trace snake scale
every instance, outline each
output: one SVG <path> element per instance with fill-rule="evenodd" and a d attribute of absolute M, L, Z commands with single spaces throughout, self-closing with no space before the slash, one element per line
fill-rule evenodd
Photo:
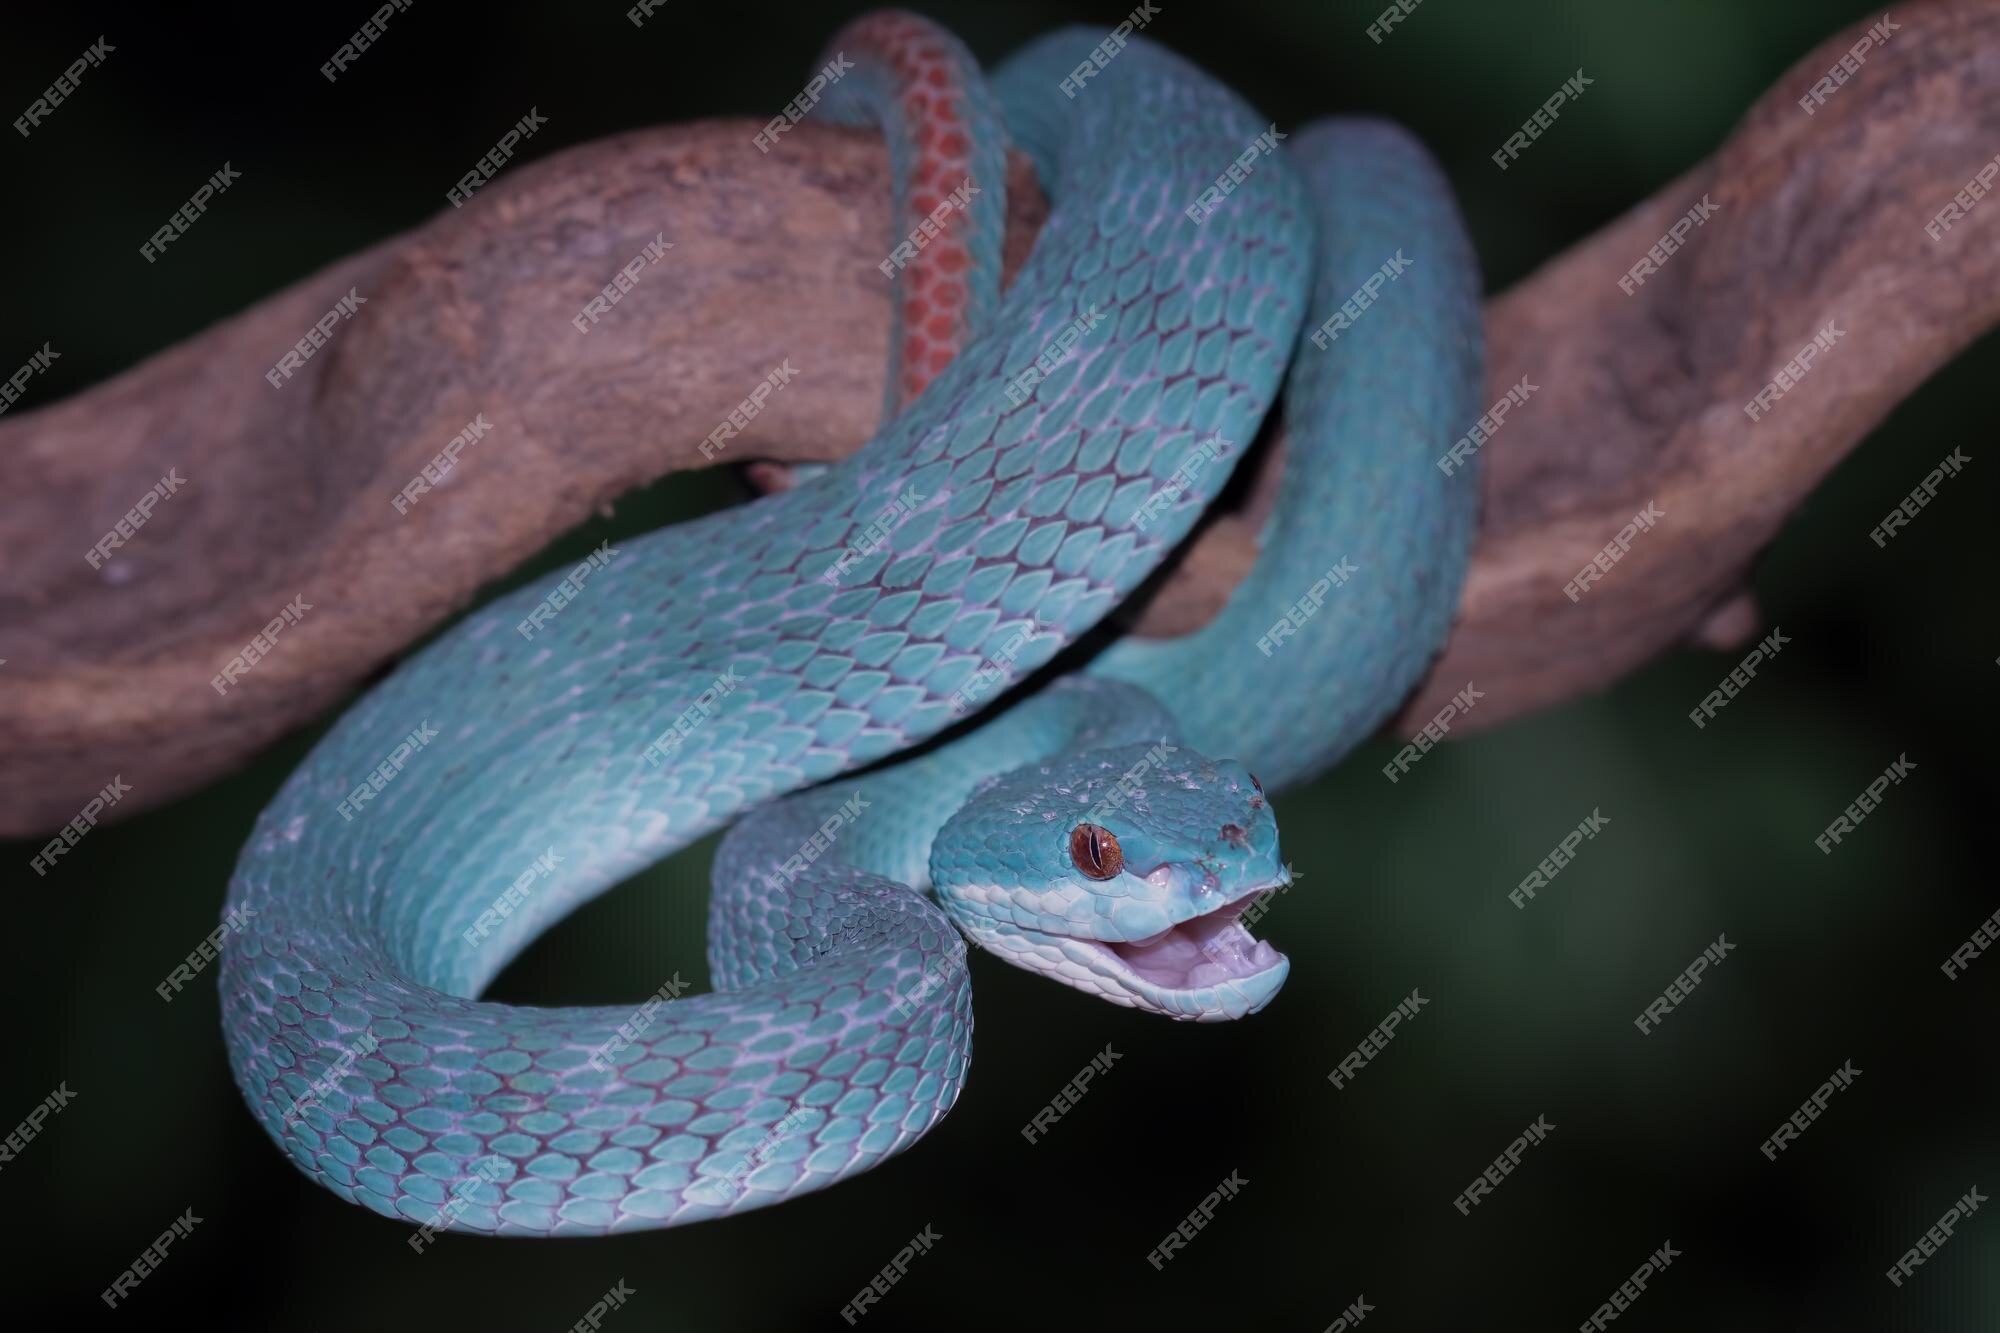
<path fill-rule="evenodd" d="M 901 222 L 935 238 L 897 278 L 898 324 L 884 425 L 857 454 L 784 492 L 631 541 L 532 637 L 515 629 L 561 582 L 553 575 L 477 609 L 347 710 L 262 812 L 231 879 L 220 989 L 231 1070 L 254 1115 L 301 1170 L 343 1198 L 432 1234 L 589 1235 L 680 1224 L 774 1203 L 866 1170 L 919 1138 L 951 1108 L 968 1075 L 972 1018 L 966 942 L 1107 1000 L 1188 1020 L 1236 1019 L 1271 1001 L 1289 963 L 1237 920 L 1245 904 L 1286 877 L 1267 791 L 1313 776 L 1387 720 L 1441 643 L 1460 592 L 1475 518 L 1476 477 L 1442 475 L 1433 460 L 1476 414 L 1482 362 L 1478 270 L 1445 181 L 1410 137 L 1381 122 L 1332 120 L 1280 137 L 1231 91 L 1154 42 L 1068 29 L 1034 41 L 986 80 L 955 37 L 910 15 L 877 14 L 852 25 L 828 48 L 851 64 L 822 113 L 877 123 L 889 139 Z M 713 992 L 609 1007 L 526 1009 L 475 998 L 514 955 L 572 908 L 708 832 L 734 823 L 715 859 L 707 946 Z M 1159 566 L 1225 484 L 1283 388 L 1288 455 L 1255 565 L 1214 622 L 1173 642 L 1088 634 Z M 1053 204 L 1031 256 L 1003 295 L 999 260 L 1007 144 L 1027 152 Z M 1393 286 L 1362 285 L 1399 254 Z"/>

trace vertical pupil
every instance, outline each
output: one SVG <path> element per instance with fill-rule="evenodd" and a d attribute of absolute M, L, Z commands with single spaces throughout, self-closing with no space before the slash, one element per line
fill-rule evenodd
<path fill-rule="evenodd" d="M 1118 873 L 1122 864 L 1121 850 L 1116 835 L 1106 828 L 1087 823 L 1078 823 L 1071 831 L 1068 844 L 1071 859 L 1076 868 L 1093 879 L 1110 879 Z"/>

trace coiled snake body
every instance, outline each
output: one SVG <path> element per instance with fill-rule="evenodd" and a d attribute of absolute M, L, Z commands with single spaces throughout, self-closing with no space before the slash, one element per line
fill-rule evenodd
<path fill-rule="evenodd" d="M 1070 30 L 1034 42 L 985 85 L 962 47 L 922 19 L 878 14 L 835 41 L 855 64 L 826 110 L 876 119 L 889 139 L 905 221 L 932 216 L 964 177 L 977 186 L 903 284 L 889 419 L 862 451 L 792 490 L 632 542 L 531 640 L 513 632 L 555 577 L 494 601 L 412 658 L 346 713 L 263 812 L 232 877 L 221 988 L 231 1068 L 254 1114 L 303 1171 L 345 1198 L 422 1227 L 520 1235 L 594 1234 L 678 1224 L 775 1202 L 866 1169 L 916 1140 L 952 1106 L 969 1068 L 971 1013 L 965 941 L 1114 1002 L 1194 1020 L 1238 1018 L 1271 1000 L 1288 964 L 1236 920 L 1244 904 L 1283 879 L 1274 815 L 1244 760 L 1275 788 L 1314 775 L 1384 721 L 1443 640 L 1469 553 L 1477 480 L 1432 462 L 1477 413 L 1481 360 L 1477 273 L 1446 187 L 1421 150 L 1390 126 L 1330 121 L 1277 142 L 1246 104 L 1184 61 L 1136 37 L 1070 95 L 1061 86 L 1104 35 Z M 613 1007 L 532 1009 L 473 999 L 529 940 L 576 905 L 705 833 L 739 819 L 716 857 L 708 946 L 714 993 Z M 1013 690 L 1130 594 L 1188 532 L 1256 433 L 1285 382 L 1289 454 L 1257 563 L 1215 622 L 1175 642 L 1121 641 L 1026 697 Z M 1005 136 L 1030 154 L 1054 204 L 1028 264 L 999 294 Z M 1009 706 L 917 756 L 843 776 L 927 741 L 996 700 Z M 1404 268 L 1357 310 L 1363 283 L 1400 252 Z"/>

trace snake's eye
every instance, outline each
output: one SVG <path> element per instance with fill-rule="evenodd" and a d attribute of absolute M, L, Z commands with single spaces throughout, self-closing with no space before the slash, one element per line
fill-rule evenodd
<path fill-rule="evenodd" d="M 1070 837 L 1070 850 L 1073 862 L 1087 876 L 1096 880 L 1107 880 L 1117 875 L 1123 867 L 1122 852 L 1116 837 L 1111 831 L 1101 826 L 1086 823 L 1075 826 Z"/>
<path fill-rule="evenodd" d="M 1264 791 L 1261 783 L 1254 774 L 1249 776 L 1255 790 L 1261 795 Z"/>

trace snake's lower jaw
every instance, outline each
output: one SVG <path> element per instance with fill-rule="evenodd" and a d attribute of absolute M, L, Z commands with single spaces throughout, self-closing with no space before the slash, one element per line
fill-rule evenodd
<path fill-rule="evenodd" d="M 1008 961 L 1119 1005 L 1158 1013 L 1181 1021 L 1208 1022 L 1231 1021 L 1259 1011 L 1273 999 L 1289 974 L 1289 960 L 1267 942 L 1254 939 L 1239 919 L 1256 894 L 1250 893 L 1216 911 L 1191 918 L 1143 941 L 1106 941 L 1031 930 L 979 931 L 978 942 Z"/>
<path fill-rule="evenodd" d="M 1289 960 L 1265 941 L 1256 940 L 1238 919 L 1247 900 L 1240 900 L 1229 907 L 1186 920 L 1147 940 L 1130 942 L 1076 941 L 1102 953 L 1141 1002 L 1137 1006 L 1189 1021 L 1228 1021 L 1259 1011 L 1277 994 L 1289 972 Z"/>

